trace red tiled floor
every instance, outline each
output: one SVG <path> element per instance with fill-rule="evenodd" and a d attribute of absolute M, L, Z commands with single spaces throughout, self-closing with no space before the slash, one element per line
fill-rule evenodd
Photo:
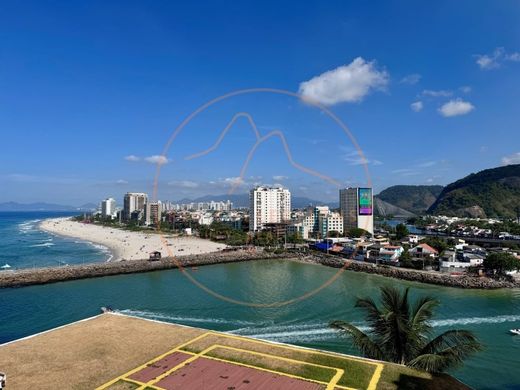
<path fill-rule="evenodd" d="M 162 359 L 145 368 L 144 368 L 137 372 L 130 375 L 129 378 L 142 382 L 146 383 L 167 371 L 191 357 L 191 355 L 180 352 L 175 352 L 168 355 Z"/>
<path fill-rule="evenodd" d="M 275 390 L 323 390 L 326 386 L 310 382 L 255 369 L 209 359 L 205 358 L 199 358 L 176 371 L 164 378 L 154 385 L 169 390 L 258 390 L 262 389 Z"/>

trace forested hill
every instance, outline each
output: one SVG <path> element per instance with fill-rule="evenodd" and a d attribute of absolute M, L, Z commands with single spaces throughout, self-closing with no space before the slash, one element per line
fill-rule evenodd
<path fill-rule="evenodd" d="M 520 163 L 486 170 L 471 174 L 445 187 L 437 199 L 428 210 L 428 213 L 458 216 L 479 217 L 503 217 L 514 218 L 520 210 Z"/>
<path fill-rule="evenodd" d="M 395 185 L 384 190 L 376 196 L 377 198 L 390 204 L 415 214 L 424 214 L 435 201 L 441 192 L 443 187 L 439 185 Z"/>

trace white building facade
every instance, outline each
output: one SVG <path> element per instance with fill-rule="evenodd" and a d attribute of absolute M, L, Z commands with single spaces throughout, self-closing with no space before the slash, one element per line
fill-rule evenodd
<path fill-rule="evenodd" d="M 250 212 L 249 231 L 261 231 L 265 224 L 272 223 L 278 223 L 287 222 L 290 220 L 291 210 L 291 195 L 289 190 L 281 187 L 256 187 L 250 191 Z"/>
<path fill-rule="evenodd" d="M 131 215 L 134 211 L 144 211 L 146 203 L 148 202 L 148 197 L 146 193 L 139 193 L 127 192 L 124 197 L 124 205 L 123 209 L 124 215 L 126 219 L 130 219 Z"/>
<path fill-rule="evenodd" d="M 115 199 L 111 198 L 108 198 L 101 201 L 101 213 L 102 217 L 106 218 L 110 217 L 111 218 L 115 216 L 116 214 L 116 203 Z"/>

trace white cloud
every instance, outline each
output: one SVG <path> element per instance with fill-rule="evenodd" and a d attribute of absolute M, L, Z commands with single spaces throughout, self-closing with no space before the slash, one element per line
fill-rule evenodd
<path fill-rule="evenodd" d="M 515 52 L 508 55 L 507 54 L 507 59 L 514 62 L 520 62 L 520 52 Z"/>
<path fill-rule="evenodd" d="M 520 62 L 520 52 L 507 53 L 503 47 L 497 47 L 492 54 L 476 55 L 476 62 L 482 70 L 487 70 L 496 69 L 500 67 L 504 61 Z"/>
<path fill-rule="evenodd" d="M 154 155 L 147 157 L 142 158 L 142 157 L 134 155 L 129 155 L 124 158 L 124 159 L 131 162 L 138 162 L 142 161 L 153 164 L 165 164 L 169 162 L 168 158 L 162 155 Z"/>
<path fill-rule="evenodd" d="M 472 91 L 472 87 L 470 86 L 462 86 L 458 89 L 462 92 L 466 94 L 470 93 Z"/>
<path fill-rule="evenodd" d="M 378 166 L 384 164 L 380 160 L 372 159 L 368 159 L 365 154 L 361 155 L 357 150 L 352 150 L 350 147 L 340 146 L 340 150 L 346 153 L 341 158 L 350 165 L 371 165 Z"/>
<path fill-rule="evenodd" d="M 411 74 L 404 77 L 400 80 L 400 83 L 406 84 L 413 85 L 417 84 L 420 80 L 422 76 L 419 74 Z"/>
<path fill-rule="evenodd" d="M 459 98 L 450 101 L 442 105 L 438 110 L 441 115 L 445 117 L 450 117 L 468 114 L 476 108 L 469 102 L 464 101 Z"/>
<path fill-rule="evenodd" d="M 307 81 L 300 83 L 299 92 L 304 100 L 316 101 L 325 105 L 331 105 L 343 102 L 360 102 L 373 90 L 383 90 L 388 83 L 389 76 L 386 71 L 377 69 L 374 61 L 368 62 L 360 57 L 356 57 L 350 64 L 341 66 L 333 70 L 326 72 Z"/>
<path fill-rule="evenodd" d="M 179 181 L 172 181 L 168 183 L 168 185 L 176 187 L 193 189 L 194 188 L 198 188 L 199 186 L 199 184 L 195 182 L 186 180 L 183 180 Z"/>
<path fill-rule="evenodd" d="M 499 68 L 501 63 L 504 56 L 505 50 L 501 47 L 496 48 L 492 54 L 488 55 L 476 55 L 476 62 L 482 70 L 487 70 Z"/>
<path fill-rule="evenodd" d="M 502 163 L 503 165 L 520 164 L 520 152 L 518 152 L 508 156 L 504 156 L 502 159 Z"/>
<path fill-rule="evenodd" d="M 449 97 L 453 95 L 453 92 L 449 90 L 423 90 L 422 95 L 426 96 L 437 97 Z"/>
<path fill-rule="evenodd" d="M 437 164 L 437 162 L 435 161 L 426 161 L 428 162 L 421 163 L 417 165 L 418 167 L 423 168 L 431 167 Z"/>
<path fill-rule="evenodd" d="M 156 164 L 160 165 L 168 163 L 169 161 L 165 156 L 161 155 L 152 155 L 154 156 L 145 157 L 144 160 L 145 161 L 149 163 Z"/>
<path fill-rule="evenodd" d="M 278 175 L 276 175 L 271 178 L 275 181 L 284 181 L 288 179 L 288 176 Z"/>
<path fill-rule="evenodd" d="M 426 179 L 427 184 L 428 183 L 430 183 L 434 182 L 434 179 L 433 178 L 430 178 Z"/>
<path fill-rule="evenodd" d="M 120 179 L 116 181 L 116 184 L 121 185 L 129 184 L 128 183 L 128 181 L 121 179 Z"/>
<path fill-rule="evenodd" d="M 413 111 L 418 112 L 422 111 L 423 107 L 423 102 L 421 101 L 415 101 L 417 102 L 413 102 L 410 106 Z"/>
<path fill-rule="evenodd" d="M 128 161 L 135 162 L 137 162 L 141 160 L 141 158 L 137 156 L 133 155 L 129 155 L 124 158 L 124 159 Z"/>

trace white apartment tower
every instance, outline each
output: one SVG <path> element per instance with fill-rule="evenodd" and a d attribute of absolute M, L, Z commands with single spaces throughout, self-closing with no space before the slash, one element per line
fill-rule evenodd
<path fill-rule="evenodd" d="M 360 228 L 365 230 L 372 234 L 374 230 L 373 225 L 373 195 L 372 188 L 346 188 L 340 190 L 339 197 L 341 215 L 343 220 L 343 231 L 347 233 L 350 228 Z"/>
<path fill-rule="evenodd" d="M 286 222 L 290 220 L 291 212 L 291 195 L 289 190 L 279 187 L 260 187 L 253 188 L 250 192 L 250 216 L 249 227 L 250 231 L 257 231 L 262 229 L 265 224 Z"/>
<path fill-rule="evenodd" d="M 146 193 L 137 193 L 127 192 L 124 197 L 124 207 L 123 209 L 125 218 L 130 219 L 132 213 L 137 210 L 144 211 L 146 203 L 147 203 L 148 197 Z"/>
<path fill-rule="evenodd" d="M 158 225 L 161 219 L 162 209 L 162 205 L 161 201 L 156 201 L 158 202 L 147 202 L 145 206 L 145 211 L 144 215 L 145 219 L 145 224 L 148 225 Z"/>
<path fill-rule="evenodd" d="M 111 198 L 108 198 L 101 201 L 101 211 L 102 217 L 106 218 L 109 217 L 113 217 L 116 213 L 116 203 L 115 199 Z"/>

